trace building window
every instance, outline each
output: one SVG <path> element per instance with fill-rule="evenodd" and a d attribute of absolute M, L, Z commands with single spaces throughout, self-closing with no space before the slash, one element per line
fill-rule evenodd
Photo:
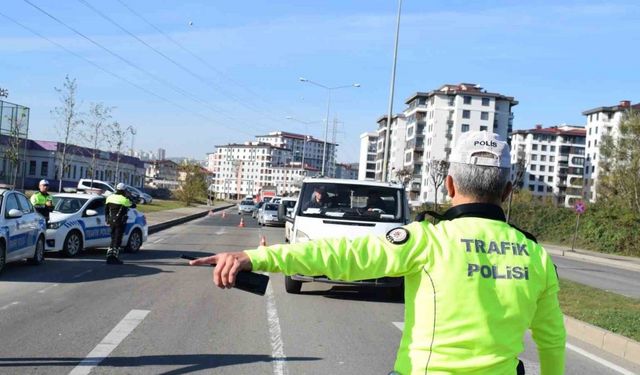
<path fill-rule="evenodd" d="M 547 176 L 547 182 L 552 182 L 553 181 L 553 177 L 551 176 Z"/>
<path fill-rule="evenodd" d="M 486 126 L 480 126 L 480 131 L 487 131 L 488 129 L 488 127 Z"/>
<path fill-rule="evenodd" d="M 554 145 L 550 146 L 550 150 L 551 152 L 555 152 L 556 150 L 556 146 L 552 146 Z"/>
<path fill-rule="evenodd" d="M 532 150 L 538 150 L 538 145 L 537 144 L 533 144 L 532 146 Z"/>
<path fill-rule="evenodd" d="M 34 176 L 36 173 L 36 161 L 32 160 L 29 163 L 29 170 L 28 174 L 32 176 Z"/>
<path fill-rule="evenodd" d="M 455 97 L 450 97 L 448 103 L 449 106 L 454 106 L 455 104 Z M 433 99 L 434 99 L 432 96 L 431 102 L 432 102 L 431 104 L 433 105 Z"/>
<path fill-rule="evenodd" d="M 530 181 L 535 181 L 535 175 L 531 175 L 530 173 L 529 178 Z"/>
<path fill-rule="evenodd" d="M 547 193 L 551 193 L 552 191 L 552 187 L 551 186 L 547 186 L 546 191 L 547 189 Z"/>
<path fill-rule="evenodd" d="M 541 165 L 539 169 L 539 171 L 543 172 L 546 171 L 546 167 L 543 165 Z"/>
<path fill-rule="evenodd" d="M 469 119 L 470 117 L 470 110 L 463 110 L 462 118 L 463 117 L 465 119 Z"/>
<path fill-rule="evenodd" d="M 488 120 L 489 118 L 489 113 L 487 112 L 481 112 L 481 120 Z"/>
<path fill-rule="evenodd" d="M 541 151 L 547 151 L 547 145 L 541 145 Z"/>
<path fill-rule="evenodd" d="M 550 156 L 549 159 L 550 162 L 554 162 L 555 160 L 555 156 Z"/>
<path fill-rule="evenodd" d="M 532 166 L 531 164 L 531 169 L 532 171 L 536 171 L 537 169 L 537 165 L 533 164 Z"/>
<path fill-rule="evenodd" d="M 544 161 L 542 162 L 546 161 L 546 157 L 547 159 L 546 155 L 541 155 L 540 161 Z"/>
<path fill-rule="evenodd" d="M 535 161 L 537 160 L 537 156 L 536 154 L 532 154 L 531 156 L 531 160 Z"/>
<path fill-rule="evenodd" d="M 534 185 L 528 185 L 530 191 L 534 191 Z"/>
<path fill-rule="evenodd" d="M 544 190 L 544 186 L 540 185 L 537 187 L 537 191 L 539 192 L 543 192 Z"/>
<path fill-rule="evenodd" d="M 48 175 L 48 161 L 43 161 L 41 164 L 41 169 L 40 173 L 41 177 L 47 177 Z"/>
<path fill-rule="evenodd" d="M 462 124 L 462 128 L 461 130 L 464 134 L 464 132 L 468 132 L 469 130 L 469 126 L 470 128 L 469 124 Z"/>
<path fill-rule="evenodd" d="M 549 166 L 548 171 L 550 172 L 554 172 L 554 166 Z"/>
<path fill-rule="evenodd" d="M 471 96 L 464 96 L 464 104 L 467 105 L 471 104 L 472 98 Z"/>
<path fill-rule="evenodd" d="M 482 106 L 489 106 L 490 104 L 490 98 L 482 98 Z"/>

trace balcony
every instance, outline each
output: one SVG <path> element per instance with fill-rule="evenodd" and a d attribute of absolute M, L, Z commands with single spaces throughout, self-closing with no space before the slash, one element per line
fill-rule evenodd
<path fill-rule="evenodd" d="M 452 119 L 448 119 L 446 123 L 448 124 L 446 125 L 450 125 L 452 126 L 454 125 L 454 121 Z"/>
<path fill-rule="evenodd" d="M 452 135 L 453 136 L 451 132 L 447 132 L 445 135 L 446 139 L 449 141 L 453 140 L 452 139 Z"/>
<path fill-rule="evenodd" d="M 423 140 L 419 140 L 414 138 L 406 142 L 405 147 L 405 149 L 414 149 L 414 151 L 422 151 L 424 147 L 424 143 Z"/>

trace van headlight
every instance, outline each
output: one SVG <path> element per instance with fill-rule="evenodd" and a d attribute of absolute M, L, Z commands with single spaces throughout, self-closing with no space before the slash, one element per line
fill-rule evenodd
<path fill-rule="evenodd" d="M 53 222 L 49 222 L 47 225 L 47 228 L 50 229 L 57 229 L 59 228 L 66 223 L 66 220 L 62 220 L 62 221 Z"/>
<path fill-rule="evenodd" d="M 299 230 L 297 231 L 296 232 L 296 242 L 299 243 L 303 243 L 307 242 L 311 240 L 307 234 Z"/>

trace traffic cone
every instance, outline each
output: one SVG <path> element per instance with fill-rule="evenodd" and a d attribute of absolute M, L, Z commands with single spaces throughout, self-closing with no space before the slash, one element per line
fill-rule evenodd
<path fill-rule="evenodd" d="M 266 239 L 264 235 L 262 235 L 261 238 L 260 242 L 260 246 L 267 246 L 266 241 Z"/>
<path fill-rule="evenodd" d="M 242 215 L 241 218 L 240 222 L 238 226 L 241 227 L 245 227 L 244 221 Z"/>

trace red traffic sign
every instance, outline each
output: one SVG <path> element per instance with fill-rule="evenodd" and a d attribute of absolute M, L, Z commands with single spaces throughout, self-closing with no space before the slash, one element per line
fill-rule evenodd
<path fill-rule="evenodd" d="M 581 214 L 583 214 L 586 210 L 586 204 L 582 201 L 577 201 L 574 205 L 575 212 L 580 215 Z"/>

